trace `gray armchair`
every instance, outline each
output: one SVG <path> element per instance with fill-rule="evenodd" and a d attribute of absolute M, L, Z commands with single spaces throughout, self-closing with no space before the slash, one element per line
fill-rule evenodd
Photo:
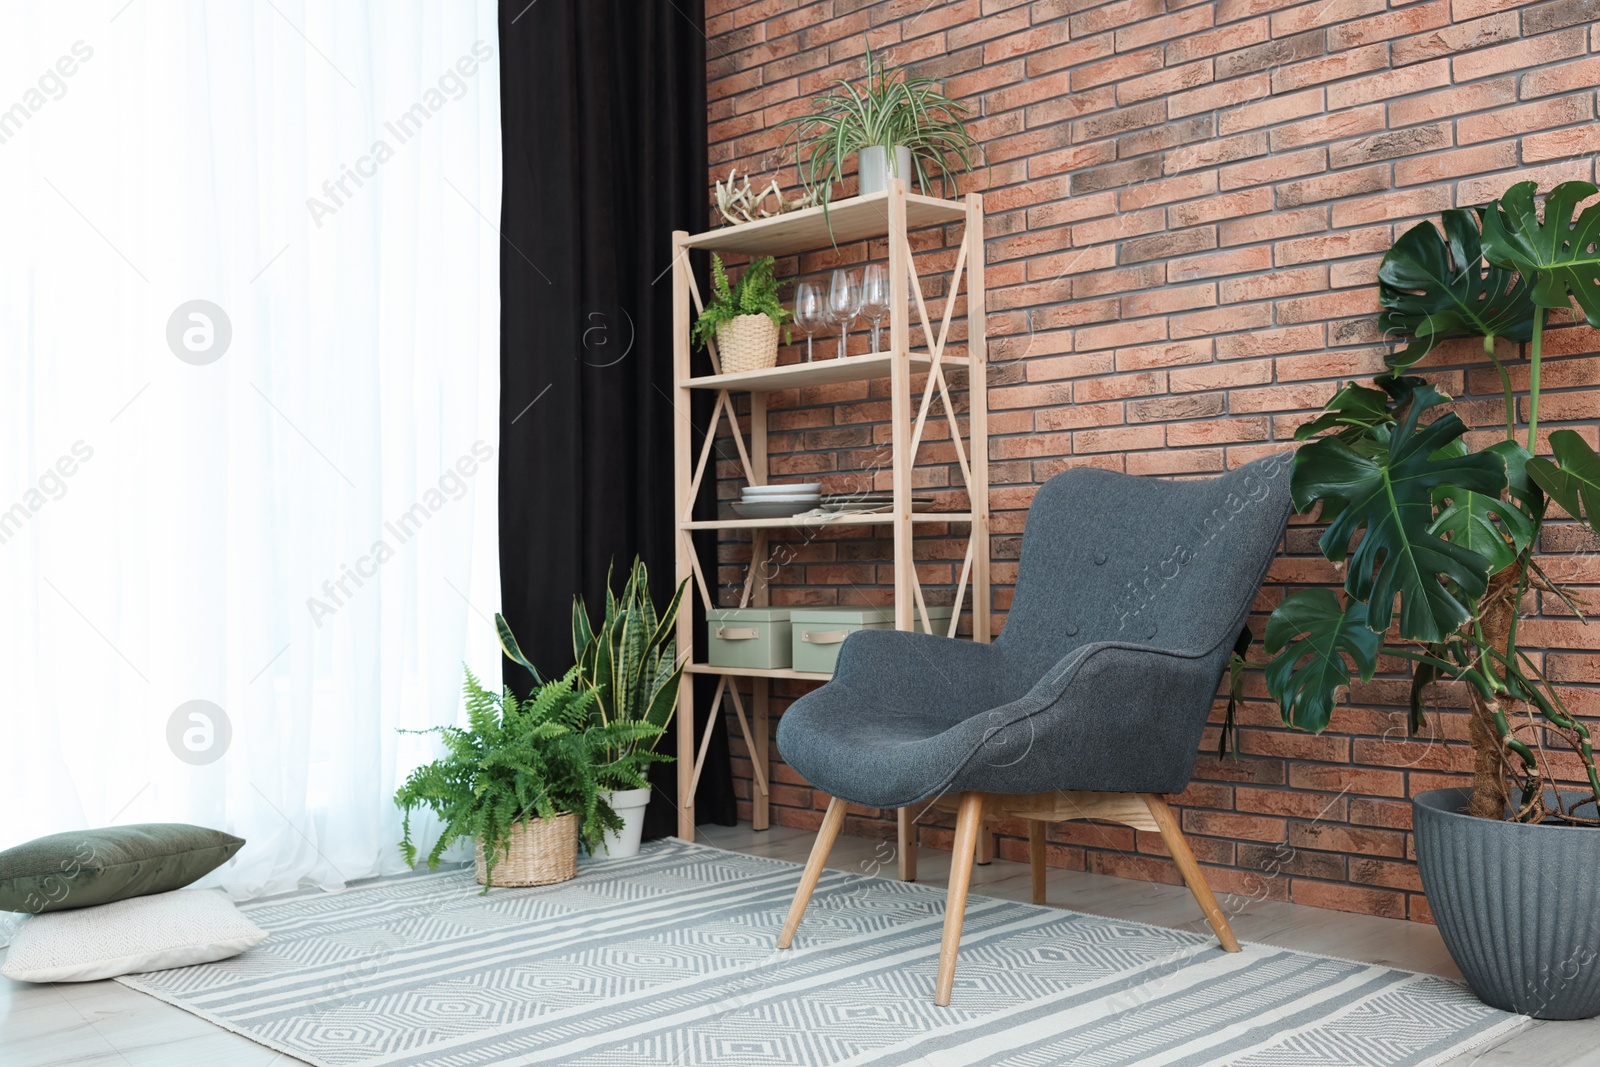
<path fill-rule="evenodd" d="M 789 947 L 850 803 L 878 808 L 942 808 L 958 814 L 936 1003 L 948 1005 L 974 851 L 986 822 L 1006 817 L 1028 820 L 1035 903 L 1044 903 L 1044 825 L 1065 819 L 1097 818 L 1159 832 L 1225 949 L 1237 952 L 1237 943 L 1162 797 L 1186 789 L 1218 686 L 1290 512 L 1288 453 L 1261 459 L 1218 478 L 1184 481 L 1132 477 L 1098 470 L 1070 470 L 1039 489 L 1027 520 L 1014 599 L 1002 636 L 989 645 L 893 630 L 853 633 L 842 647 L 833 680 L 796 702 L 781 719 L 776 740 L 786 761 L 832 799 L 778 945 Z M 916 847 L 902 819 L 901 850 Z"/>

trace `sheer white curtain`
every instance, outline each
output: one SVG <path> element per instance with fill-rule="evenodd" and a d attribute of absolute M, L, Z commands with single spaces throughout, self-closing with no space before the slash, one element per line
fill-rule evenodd
<path fill-rule="evenodd" d="M 0 204 L 0 587 L 0 848 L 46 833 L 125 822 L 186 821 L 228 830 L 250 841 L 221 882 L 239 897 L 399 870 L 394 787 L 434 746 L 396 730 L 456 720 L 462 664 L 495 678 L 497 390 L 498 382 L 499 53 L 493 0 L 20 3 L 0 7 Z"/>

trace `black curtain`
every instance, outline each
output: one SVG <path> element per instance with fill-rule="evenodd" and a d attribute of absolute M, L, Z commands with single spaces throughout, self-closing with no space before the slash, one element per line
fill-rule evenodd
<path fill-rule="evenodd" d="M 608 565 L 624 575 L 635 553 L 647 562 L 658 606 L 670 597 L 674 569 L 671 230 L 703 230 L 708 213 L 703 3 L 698 0 L 502 0 L 499 8 L 503 146 L 500 527 L 503 611 L 530 660 L 545 674 L 559 674 L 571 665 L 570 603 L 579 591 L 594 611 L 603 605 Z M 734 822 L 726 738 L 720 725 L 695 802 L 700 821 Z M 675 778 L 672 765 L 658 765 L 646 836 L 675 833 Z M 660 748 L 673 751 L 670 731 Z"/>

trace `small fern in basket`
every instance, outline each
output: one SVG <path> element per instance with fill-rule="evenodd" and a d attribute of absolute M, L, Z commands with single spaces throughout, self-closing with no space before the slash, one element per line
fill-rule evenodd
<path fill-rule="evenodd" d="M 730 284 L 726 268 L 715 252 L 712 257 L 712 298 L 698 317 L 693 329 L 693 340 L 702 346 L 715 337 L 719 327 L 743 315 L 765 315 L 783 329 L 785 344 L 790 340 L 786 321 L 791 317 L 778 296 L 778 282 L 774 275 L 775 261 L 771 256 L 758 258 L 749 264 L 736 282 Z"/>
<path fill-rule="evenodd" d="M 447 749 L 443 757 L 413 771 L 394 797 L 404 814 L 401 851 L 408 864 L 414 864 L 418 853 L 411 836 L 410 815 L 417 807 L 429 809 L 445 823 L 442 834 L 427 856 L 429 870 L 437 867 L 444 852 L 459 839 L 482 843 L 487 876 L 486 893 L 493 884 L 493 872 L 515 824 L 531 819 L 553 819 L 568 812 L 581 817 L 584 845 L 593 853 L 605 831 L 619 829 L 623 822 L 600 795 L 619 781 L 635 789 L 646 786 L 641 760 L 629 754 L 613 761 L 607 754 L 631 751 L 642 738 L 653 739 L 661 731 L 650 723 L 618 720 L 603 724 L 590 719 L 596 693 L 575 688 L 575 668 L 559 680 L 542 683 L 527 700 L 519 700 L 509 688 L 500 694 L 485 689 L 468 669 L 464 686 L 468 727 L 442 726 L 407 733 L 438 733 Z"/>

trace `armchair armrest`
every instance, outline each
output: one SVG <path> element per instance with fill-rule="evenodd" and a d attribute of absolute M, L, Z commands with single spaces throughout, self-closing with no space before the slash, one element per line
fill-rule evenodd
<path fill-rule="evenodd" d="M 1172 793 L 1186 788 L 1226 660 L 1226 651 L 1178 652 L 1130 643 L 1099 642 L 1072 651 L 1022 698 L 977 715 L 950 733 L 966 757 L 946 788 L 1019 793 L 1063 789 Z"/>
<path fill-rule="evenodd" d="M 884 707 L 901 707 L 913 702 L 921 709 L 931 704 L 959 708 L 969 715 L 975 707 L 989 707 L 1015 696 L 1018 685 L 1012 682 L 1009 695 L 1003 695 L 1006 681 L 999 651 L 994 645 L 910 631 L 864 630 L 850 634 L 841 647 L 832 684 L 846 686 L 862 697 Z"/>

